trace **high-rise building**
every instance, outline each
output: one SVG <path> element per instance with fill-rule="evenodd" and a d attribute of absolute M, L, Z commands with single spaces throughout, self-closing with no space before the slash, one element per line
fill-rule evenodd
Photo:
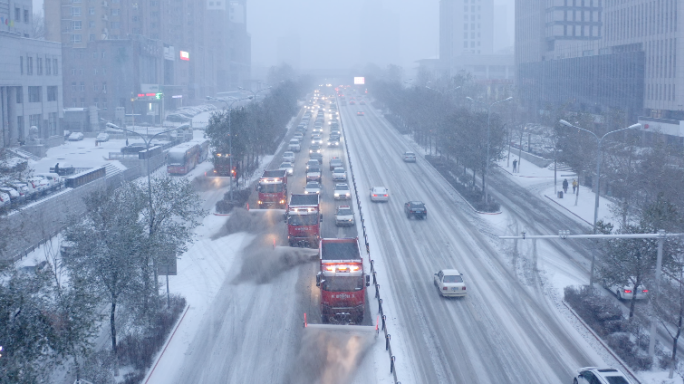
<path fill-rule="evenodd" d="M 673 1 L 632 0 L 628 1 L 608 0 L 518 0 L 516 4 L 516 60 L 520 98 L 535 112 L 549 105 L 565 105 L 578 111 L 604 115 L 611 111 L 623 113 L 632 121 L 639 119 L 648 130 L 658 129 L 677 135 L 684 123 L 684 67 L 678 58 L 683 52 L 684 19 L 676 17 L 684 11 L 684 2 Z"/>
<path fill-rule="evenodd" d="M 440 0 L 440 57 L 441 67 L 452 75 L 463 74 L 469 74 L 481 82 L 511 83 L 514 76 L 513 61 L 513 56 L 508 54 L 499 54 L 494 52 L 493 36 L 494 32 L 494 0 Z"/>
<path fill-rule="evenodd" d="M 139 120 L 159 121 L 163 107 L 167 109 L 204 102 L 206 96 L 248 84 L 251 51 L 249 36 L 246 31 L 246 0 L 151 0 L 143 2 L 139 0 L 46 0 L 46 39 L 61 42 L 64 50 L 65 64 L 64 78 L 65 106 L 75 108 L 97 107 L 104 120 L 113 120 L 116 108 L 123 107 L 126 113 L 140 115 Z M 163 93 L 161 98 L 137 95 Z"/>

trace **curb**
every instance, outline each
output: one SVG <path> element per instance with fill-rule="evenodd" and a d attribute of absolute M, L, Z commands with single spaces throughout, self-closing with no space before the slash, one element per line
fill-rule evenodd
<path fill-rule="evenodd" d="M 637 384 L 641 384 L 640 380 L 638 379 L 636 375 L 620 357 L 597 335 L 571 307 L 564 299 L 562 302 L 565 306 L 574 316 L 594 337 L 606 350 L 611 356 L 615 358 L 618 362 L 631 377 L 635 380 Z"/>
<path fill-rule="evenodd" d="M 150 371 L 145 380 L 144 383 L 147 384 L 152 376 L 160 360 L 174 336 L 176 332 L 188 311 L 189 311 L 190 307 L 188 304 L 183 314 L 177 323 L 171 335 L 167 340 L 162 351 L 157 358 L 155 363 L 153 367 Z"/>
<path fill-rule="evenodd" d="M 560 204 L 547 195 L 544 195 L 544 197 L 545 197 L 555 204 L 562 208 L 587 224 L 590 226 L 594 226 L 593 225 L 566 207 Z"/>

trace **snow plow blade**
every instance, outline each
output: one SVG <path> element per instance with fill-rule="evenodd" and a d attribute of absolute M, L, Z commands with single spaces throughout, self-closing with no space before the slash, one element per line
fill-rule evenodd
<path fill-rule="evenodd" d="M 361 332 L 376 333 L 376 326 L 368 325 L 350 325 L 328 324 L 307 324 L 304 328 L 327 330 L 333 331 L 352 332 Z"/>

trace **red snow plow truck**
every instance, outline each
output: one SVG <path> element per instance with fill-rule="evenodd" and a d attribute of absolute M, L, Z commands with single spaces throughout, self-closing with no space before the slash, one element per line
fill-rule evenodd
<path fill-rule="evenodd" d="M 265 170 L 257 185 L 256 189 L 258 193 L 258 208 L 285 208 L 287 201 L 287 175 L 285 170 Z"/>
<path fill-rule="evenodd" d="M 319 194 L 293 194 L 291 196 L 287 211 L 288 239 L 290 246 L 317 248 L 319 244 L 320 236 L 320 225 L 322 218 L 320 211 Z"/>
<path fill-rule="evenodd" d="M 358 238 L 327 238 L 321 239 L 319 252 L 320 258 L 320 269 L 316 277 L 316 284 L 321 290 L 321 314 L 323 323 L 331 322 L 361 324 L 364 317 L 366 289 L 370 284 L 370 276 L 364 273 L 363 262 L 359 249 Z"/>

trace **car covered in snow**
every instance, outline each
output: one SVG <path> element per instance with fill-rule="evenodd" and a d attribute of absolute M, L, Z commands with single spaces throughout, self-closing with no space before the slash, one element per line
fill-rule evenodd
<path fill-rule="evenodd" d="M 73 132 L 69 135 L 68 140 L 71 141 L 79 141 L 84 139 L 84 134 L 81 132 Z"/>
<path fill-rule="evenodd" d="M 389 191 L 386 187 L 380 186 L 375 187 L 371 188 L 370 194 L 370 198 L 372 202 L 388 202 L 389 200 Z"/>
<path fill-rule="evenodd" d="M 463 276 L 457 269 L 443 269 L 434 274 L 434 284 L 437 288 L 441 296 L 446 297 L 462 297 L 466 296 L 467 291 Z"/>
<path fill-rule="evenodd" d="M 310 181 L 306 183 L 304 191 L 304 194 L 320 194 L 321 192 L 321 184 L 317 181 Z"/>
<path fill-rule="evenodd" d="M 345 181 L 347 180 L 347 176 L 346 172 L 343 167 L 335 167 L 332 172 L 332 180 L 335 181 Z"/>

